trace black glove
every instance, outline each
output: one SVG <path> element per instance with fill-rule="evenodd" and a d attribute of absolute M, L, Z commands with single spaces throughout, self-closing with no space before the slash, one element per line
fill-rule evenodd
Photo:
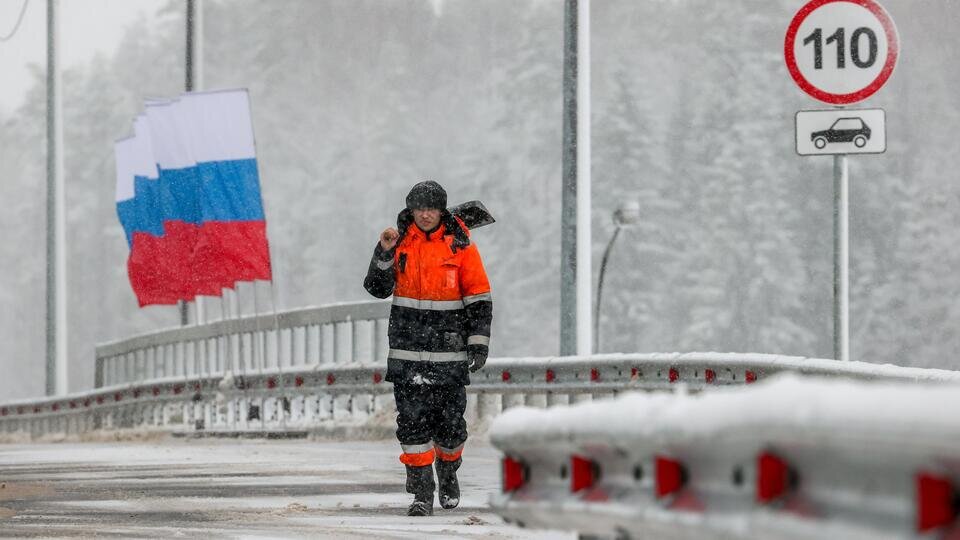
<path fill-rule="evenodd" d="M 393 259 L 396 251 L 396 246 L 388 250 L 383 249 L 379 242 L 376 245 L 374 255 L 377 260 L 384 261 L 389 261 Z"/>
<path fill-rule="evenodd" d="M 485 365 L 489 351 L 488 346 L 479 344 L 472 344 L 467 347 L 468 363 L 469 372 L 475 372 L 480 369 Z"/>

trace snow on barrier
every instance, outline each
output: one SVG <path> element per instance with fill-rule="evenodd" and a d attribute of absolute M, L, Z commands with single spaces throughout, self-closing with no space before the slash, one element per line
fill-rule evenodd
<path fill-rule="evenodd" d="M 865 381 L 784 374 L 750 387 L 729 387 L 701 393 L 636 393 L 605 401 L 543 410 L 523 408 L 507 411 L 494 422 L 490 434 L 492 443 L 503 452 L 503 493 L 492 497 L 491 506 L 506 519 L 523 526 L 578 531 L 582 536 L 626 538 L 960 538 L 957 518 L 960 489 L 960 424 L 954 412 L 960 409 L 960 386 L 953 384 L 906 384 L 888 381 Z"/>
<path fill-rule="evenodd" d="M 100 430 L 127 430 L 217 434 L 298 434 L 344 427 L 390 428 L 393 424 L 392 385 L 385 383 L 386 362 L 368 359 L 364 362 L 339 363 L 331 361 L 310 365 L 278 366 L 245 372 L 215 370 L 212 374 L 189 372 L 120 383 L 70 395 L 23 400 L 0 404 L 0 433 L 38 436 L 79 434 Z M 492 358 L 484 369 L 471 375 L 472 383 L 468 388 L 467 416 L 470 421 L 497 416 L 505 409 L 521 405 L 541 407 L 585 401 L 631 391 L 655 392 L 681 388 L 695 392 L 714 387 L 749 384 L 782 372 L 861 379 L 911 382 L 960 382 L 960 372 L 758 354 L 691 353 L 687 354 L 624 354 L 577 357 Z"/>

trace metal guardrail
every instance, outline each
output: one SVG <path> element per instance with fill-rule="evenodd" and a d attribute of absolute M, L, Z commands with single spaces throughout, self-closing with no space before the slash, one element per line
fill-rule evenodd
<path fill-rule="evenodd" d="M 128 429 L 189 433 L 260 433 L 321 430 L 342 425 L 361 425 L 379 422 L 382 428 L 392 426 L 392 387 L 385 384 L 386 331 L 390 302 L 376 301 L 326 306 L 161 331 L 99 346 L 96 355 L 96 389 L 64 396 L 27 399 L 0 404 L 0 433 L 28 434 L 33 437 Z M 960 381 L 960 372 L 760 354 L 673 353 L 491 359 L 483 370 L 472 375 L 468 393 L 468 417 L 491 417 L 516 405 L 553 406 L 636 390 L 659 391 L 682 387 L 695 392 L 717 385 L 746 384 L 786 371 L 806 374 L 903 381 Z"/>
<path fill-rule="evenodd" d="M 493 509 L 508 520 L 525 526 L 576 531 L 583 537 L 646 538 L 906 538 L 956 537 L 960 494 L 960 422 L 945 412 L 960 409 L 960 392 L 956 384 L 870 382 L 782 375 L 754 387 L 729 388 L 696 396 L 676 394 L 634 394 L 610 401 L 544 410 L 526 408 L 509 411 L 494 421 L 490 434 L 492 443 L 503 452 L 503 493 L 492 497 Z M 956 373 L 945 378 L 956 383 Z"/>
<path fill-rule="evenodd" d="M 332 363 L 372 362 L 386 354 L 386 326 L 391 304 L 382 300 L 321 306 L 280 313 L 213 322 L 201 325 L 174 328 L 101 345 L 96 348 L 95 388 L 134 383 L 179 376 L 191 378 L 250 372 Z"/>
<path fill-rule="evenodd" d="M 230 370 L 188 375 L 177 374 L 111 385 L 67 396 L 23 400 L 0 404 L 0 433 L 27 434 L 33 437 L 82 433 L 99 430 L 153 430 L 178 433 L 244 433 L 305 432 L 346 425 L 357 426 L 379 422 L 380 428 L 393 425 L 392 387 L 384 383 L 385 361 L 366 361 L 343 363 L 332 361 L 310 365 L 279 366 L 239 373 Z M 509 408 L 522 405 L 541 407 L 584 401 L 631 391 L 662 391 L 681 387 L 694 392 L 715 386 L 746 384 L 783 372 L 878 380 L 960 382 L 960 372 L 886 366 L 852 362 L 753 354 L 692 353 L 688 354 L 623 354 L 580 357 L 550 357 L 491 359 L 483 370 L 473 374 L 468 391 L 468 417 L 472 419 L 492 417 Z M 138 348 L 172 345 L 139 337 Z M 345 350 L 354 350 L 355 341 L 342 339 Z M 116 357 L 131 354 L 114 343 Z M 373 343 L 373 337 L 361 335 L 360 343 Z M 353 328 L 348 326 L 346 336 L 353 336 Z M 294 352 L 297 344 L 286 343 Z"/>

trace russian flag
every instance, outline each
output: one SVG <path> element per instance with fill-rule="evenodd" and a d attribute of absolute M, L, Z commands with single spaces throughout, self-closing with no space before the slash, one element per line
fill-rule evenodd
<path fill-rule="evenodd" d="M 237 281 L 270 280 L 272 276 L 248 95 L 246 89 L 186 94 L 173 101 L 147 103 L 144 113 L 134 122 L 134 136 L 116 142 L 117 212 L 129 243 L 128 275 L 140 305 L 173 304 L 180 300 L 192 300 L 198 295 L 219 296 L 224 288 L 232 288 Z"/>

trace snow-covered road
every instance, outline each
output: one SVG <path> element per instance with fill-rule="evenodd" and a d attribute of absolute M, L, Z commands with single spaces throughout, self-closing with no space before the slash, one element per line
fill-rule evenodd
<path fill-rule="evenodd" d="M 410 518 L 404 515 L 409 496 L 404 491 L 403 466 L 397 461 L 398 449 L 394 441 L 333 442 L 298 440 L 165 440 L 146 442 L 29 444 L 0 444 L 0 537 L 61 536 L 252 538 L 573 538 L 561 532 L 529 531 L 506 524 L 486 507 L 489 494 L 499 488 L 499 455 L 484 443 L 469 443 L 460 476 L 464 494 L 460 508 L 446 512 L 438 507 L 433 518 Z"/>

